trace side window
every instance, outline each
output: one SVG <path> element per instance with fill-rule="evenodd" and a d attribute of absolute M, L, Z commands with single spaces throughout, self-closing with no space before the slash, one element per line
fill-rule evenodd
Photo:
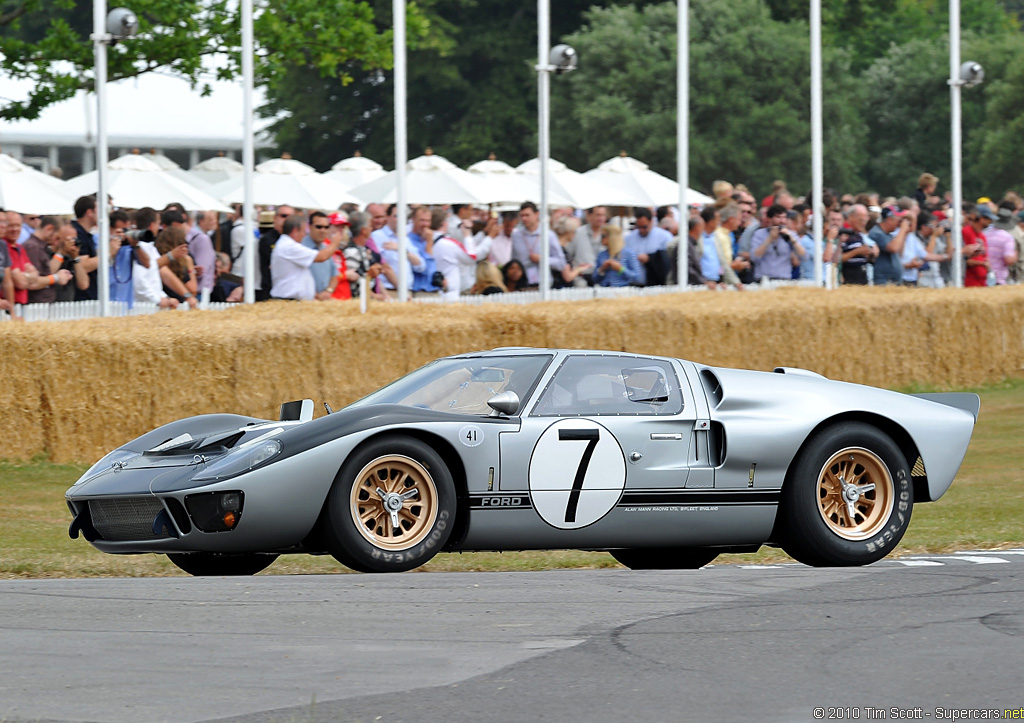
<path fill-rule="evenodd" d="M 682 410 L 682 397 L 675 372 L 669 362 L 624 356 L 580 356 L 570 356 L 556 372 L 542 393 L 533 412 L 534 416 L 624 415 L 674 415 Z"/>

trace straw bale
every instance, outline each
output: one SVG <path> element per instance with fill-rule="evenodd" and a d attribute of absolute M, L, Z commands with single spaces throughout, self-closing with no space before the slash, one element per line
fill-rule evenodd
<path fill-rule="evenodd" d="M 227 411 L 275 419 L 281 402 L 308 397 L 337 409 L 437 356 L 508 345 L 619 350 L 679 357 L 721 366 L 762 369 L 784 366 L 806 367 L 835 379 L 892 387 L 919 383 L 948 388 L 978 385 L 1021 374 L 1024 367 L 1024 286 L 986 289 L 944 290 L 845 287 L 832 292 L 798 288 L 766 292 L 693 293 L 572 303 L 466 306 L 373 303 L 364 316 L 355 302 L 273 302 L 219 312 L 160 313 L 152 316 L 72 322 L 1 325 L 0 336 L 7 351 L 0 359 L 4 416 L 0 420 L 0 458 L 26 459 L 42 453 L 55 461 L 93 461 L 110 449 L 160 424 L 195 414 Z"/>

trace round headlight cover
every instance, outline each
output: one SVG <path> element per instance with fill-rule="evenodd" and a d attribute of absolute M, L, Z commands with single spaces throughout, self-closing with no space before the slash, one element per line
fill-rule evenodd
<path fill-rule="evenodd" d="M 197 481 L 209 480 L 216 481 L 228 479 L 246 473 L 268 462 L 280 454 L 282 445 L 278 439 L 266 439 L 247 447 L 243 447 L 228 454 L 212 464 L 192 478 Z"/>

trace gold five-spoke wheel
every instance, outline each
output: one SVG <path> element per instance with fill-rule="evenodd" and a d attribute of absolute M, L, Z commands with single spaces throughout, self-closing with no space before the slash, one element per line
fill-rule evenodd
<path fill-rule="evenodd" d="M 438 510 L 438 493 L 430 473 L 416 460 L 400 455 L 388 455 L 371 460 L 359 473 L 351 489 L 351 513 L 357 529 L 368 541 L 378 547 L 389 550 L 407 550 L 423 540 L 433 527 Z"/>
<path fill-rule="evenodd" d="M 862 448 L 848 447 L 834 454 L 823 467 L 818 478 L 819 511 L 829 528 L 838 536 L 851 540 L 867 538 L 876 534 L 888 521 L 894 503 L 894 487 L 892 477 L 885 463 L 875 453 Z"/>

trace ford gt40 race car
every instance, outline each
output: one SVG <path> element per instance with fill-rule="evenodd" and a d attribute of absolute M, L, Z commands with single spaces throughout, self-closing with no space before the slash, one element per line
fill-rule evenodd
<path fill-rule="evenodd" d="M 440 551 L 556 549 L 606 550 L 625 566 L 638 569 L 698 568 L 722 553 L 756 551 L 762 544 L 777 545 L 801 562 L 820 566 L 866 565 L 883 557 L 897 545 L 908 526 L 914 504 L 936 500 L 949 488 L 965 455 L 981 403 L 975 394 L 909 395 L 827 379 L 810 371 L 779 367 L 774 373 L 717 368 L 678 359 L 613 352 L 505 348 L 438 359 L 339 411 L 314 419 L 311 399 L 285 404 L 279 422 L 229 414 L 204 415 L 169 423 L 126 444 L 99 460 L 65 495 L 73 516 L 70 532 L 109 554 L 162 553 L 191 575 L 254 575 L 283 553 L 331 554 L 344 565 L 365 572 L 405 571 L 420 566 Z"/>

